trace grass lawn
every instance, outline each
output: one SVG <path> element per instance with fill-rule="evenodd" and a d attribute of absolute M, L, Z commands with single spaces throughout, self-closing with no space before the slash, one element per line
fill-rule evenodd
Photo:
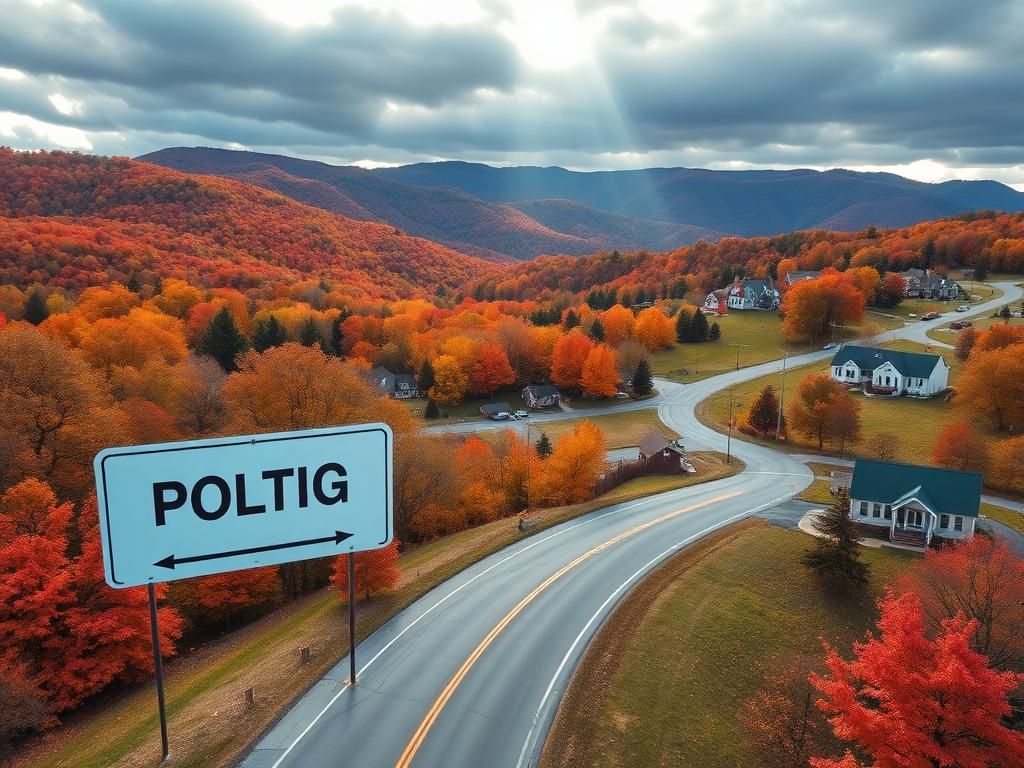
<path fill-rule="evenodd" d="M 288 706 L 348 652 L 347 615 L 334 592 L 324 589 L 281 608 L 261 620 L 166 665 L 166 690 L 173 765 L 181 768 L 232 765 Z M 23 752 L 15 763 L 21 768 L 53 767 L 96 768 L 156 765 L 160 745 L 153 683 L 107 694 L 106 700 L 80 711 Z M 503 519 L 414 548 L 400 557 L 401 581 L 395 590 L 359 604 L 357 637 L 364 638 L 421 595 L 475 562 L 523 538 L 513 519 Z M 698 452 L 690 455 L 699 472 L 694 475 L 650 476 L 632 481 L 584 504 L 537 511 L 529 535 L 595 509 L 731 475 L 743 470 L 742 464 L 726 465 L 722 454 Z M 243 693 L 249 685 L 255 688 L 256 703 L 251 707 L 244 705 Z M 312 648 L 312 662 L 301 665 L 298 650 L 304 646 Z"/>
<path fill-rule="evenodd" d="M 735 311 L 720 318 L 708 317 L 709 324 L 718 321 L 722 334 L 720 341 L 695 344 L 676 344 L 672 348 L 652 354 L 652 366 L 654 374 L 678 381 L 694 381 L 737 368 L 737 348 L 739 353 L 739 367 L 746 367 L 781 358 L 781 349 L 786 348 L 792 355 L 811 351 L 812 346 L 806 342 L 787 342 L 781 334 L 781 321 L 775 312 Z M 896 325 L 887 318 L 878 318 L 879 322 L 870 322 L 871 332 L 876 332 Z M 858 328 L 847 329 L 847 339 L 858 338 Z"/>
<path fill-rule="evenodd" d="M 612 449 L 636 446 L 642 438 L 652 431 L 657 431 L 669 439 L 678 438 L 678 434 L 663 424 L 658 417 L 657 410 L 653 408 L 589 417 L 584 416 L 580 418 L 588 418 L 604 432 L 608 448 Z M 541 433 L 547 434 L 550 440 L 554 442 L 563 435 L 571 432 L 578 421 L 568 419 L 534 425 L 531 429 L 531 439 L 535 443 Z"/>
<path fill-rule="evenodd" d="M 982 515 L 997 521 L 1013 529 L 1024 535 L 1024 515 L 1008 509 L 982 502 L 980 511 Z"/>
<path fill-rule="evenodd" d="M 900 435 L 896 448 L 896 461 L 929 465 L 933 445 L 942 428 L 963 418 L 961 413 L 940 396 L 928 400 L 871 398 L 855 395 L 862 407 L 861 411 L 863 439 L 855 446 L 847 446 L 847 457 L 868 456 L 868 445 L 872 436 L 880 432 L 892 432 Z M 780 392 L 782 373 L 759 378 L 733 387 L 734 413 L 743 414 L 764 385 L 770 383 Z M 699 418 L 720 430 L 728 429 L 729 392 L 722 392 L 705 401 L 698 408 Z M 790 396 L 801 378 L 811 372 L 828 372 L 827 362 L 790 369 L 786 377 L 786 397 Z M 819 452 L 817 442 L 791 431 L 788 437 L 789 450 Z M 950 384 L 954 383 L 962 367 L 951 350 L 933 348 L 930 352 L 942 355 L 950 366 Z M 889 348 L 907 351 L 924 352 L 926 348 L 914 342 L 901 341 L 884 345 Z M 993 444 L 1000 436 L 979 427 L 979 431 Z M 826 443 L 823 453 L 838 453 L 838 446 Z M 735 430 L 732 435 L 745 439 L 752 439 Z"/>
<path fill-rule="evenodd" d="M 843 600 L 828 597 L 799 561 L 812 540 L 807 535 L 748 520 L 682 552 L 635 589 L 619 607 L 593 641 L 566 694 L 541 764 L 544 768 L 598 766 L 691 766 L 695 768 L 730 768 L 755 764 L 738 723 L 743 704 L 764 685 L 764 669 L 775 675 L 795 657 L 822 657 L 822 636 L 847 655 L 853 640 L 861 639 L 876 617 L 875 599 L 918 555 L 898 550 L 862 548 L 862 555 L 872 568 L 871 584 L 865 595 Z"/>
<path fill-rule="evenodd" d="M 994 325 L 1001 324 L 1005 322 L 1013 326 L 1020 326 L 1024 325 L 1024 318 L 1020 317 L 1018 307 L 1018 314 L 1007 321 L 999 317 L 988 317 L 979 319 L 972 321 L 974 328 L 980 332 L 986 330 Z M 927 332 L 927 336 L 935 340 L 955 345 L 958 332 L 950 328 L 948 323 L 931 329 Z"/>

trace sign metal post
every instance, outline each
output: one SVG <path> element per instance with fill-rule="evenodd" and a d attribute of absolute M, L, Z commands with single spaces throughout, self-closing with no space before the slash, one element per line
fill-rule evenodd
<path fill-rule="evenodd" d="M 152 645 L 153 649 L 161 735 L 162 751 L 162 757 L 161 762 L 166 762 L 169 757 L 169 745 L 163 681 L 162 656 L 160 648 L 157 605 L 154 585 L 150 582 L 147 586 L 149 604 Z"/>
<path fill-rule="evenodd" d="M 355 658 L 356 636 L 356 617 L 355 600 L 356 596 L 355 581 L 355 553 L 350 551 L 347 556 L 348 578 L 349 627 L 350 653 L 350 673 L 349 682 L 350 686 L 355 686 L 356 682 L 356 662 Z"/>

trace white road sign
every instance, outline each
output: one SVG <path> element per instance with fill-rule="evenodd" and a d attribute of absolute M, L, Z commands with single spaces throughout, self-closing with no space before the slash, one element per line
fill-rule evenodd
<path fill-rule="evenodd" d="M 386 423 L 340 427 L 104 449 L 94 460 L 106 583 L 121 588 L 384 547 L 393 537 L 392 461 L 393 435 Z"/>

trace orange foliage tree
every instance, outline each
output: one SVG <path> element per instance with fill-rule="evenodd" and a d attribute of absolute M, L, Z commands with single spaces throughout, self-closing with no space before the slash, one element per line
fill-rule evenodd
<path fill-rule="evenodd" d="M 588 354 L 583 366 L 580 378 L 580 385 L 584 393 L 597 397 L 613 397 L 617 391 L 617 383 L 619 379 L 614 351 L 605 344 L 594 346 Z"/>
<path fill-rule="evenodd" d="M 783 298 L 781 309 L 784 317 L 783 332 L 789 338 L 806 338 L 817 339 L 831 330 L 830 324 L 858 323 L 863 317 L 866 301 L 864 295 L 851 278 L 842 273 L 828 272 L 819 278 L 801 281 L 790 287 Z"/>
<path fill-rule="evenodd" d="M 434 377 L 434 384 L 428 392 L 430 398 L 439 404 L 455 404 L 461 401 L 465 395 L 469 385 L 469 380 L 455 356 L 445 354 L 438 357 L 433 361 Z"/>
<path fill-rule="evenodd" d="M 560 388 L 576 390 L 580 388 L 584 364 L 594 345 L 592 340 L 577 330 L 574 330 L 559 339 L 554 348 L 551 370 L 552 381 Z"/>
<path fill-rule="evenodd" d="M 1006 348 L 985 350 L 973 349 L 957 382 L 956 403 L 974 416 L 985 420 L 993 427 L 1001 431 L 1024 424 L 1024 346 L 1014 345 Z"/>
<path fill-rule="evenodd" d="M 819 449 L 823 448 L 824 441 L 833 439 L 850 440 L 859 433 L 859 404 L 850 395 L 841 384 L 832 380 L 828 373 L 812 373 L 802 378 L 797 388 L 796 396 L 791 402 L 787 416 L 789 427 L 809 438 L 817 439 Z"/>
<path fill-rule="evenodd" d="M 590 499 L 600 474 L 606 466 L 606 444 L 604 436 L 599 427 L 589 420 L 584 420 L 576 425 L 571 433 L 564 435 L 556 441 L 552 454 L 545 460 L 544 473 L 545 494 L 548 500 L 556 504 L 576 503 Z"/>
<path fill-rule="evenodd" d="M 600 314 L 600 318 L 604 331 L 605 342 L 614 348 L 632 336 L 636 320 L 631 310 L 620 304 L 616 304 Z"/>
<path fill-rule="evenodd" d="M 974 429 L 969 421 L 960 421 L 944 427 L 937 438 L 932 454 L 933 463 L 958 470 L 984 473 L 989 465 L 986 442 Z"/>
<path fill-rule="evenodd" d="M 516 375 L 510 364 L 505 350 L 496 343 L 485 343 L 480 346 L 477 353 L 476 360 L 472 366 L 469 377 L 471 390 L 474 394 L 488 396 L 501 387 L 513 384 L 516 380 Z"/>
<path fill-rule="evenodd" d="M 378 549 L 355 553 L 355 591 L 368 600 L 372 593 L 391 590 L 398 584 L 401 574 L 398 566 L 399 554 L 397 541 L 393 541 L 389 546 Z M 341 593 L 343 601 L 347 601 L 348 579 L 348 560 L 349 555 L 334 558 L 331 575 L 331 585 Z"/>
<path fill-rule="evenodd" d="M 943 621 L 937 638 L 929 639 L 925 633 L 925 617 L 919 598 L 909 593 L 897 597 L 891 594 L 880 602 L 879 634 L 853 646 L 854 660 L 846 662 L 835 649 L 827 648 L 828 675 L 810 677 L 822 695 L 819 705 L 829 716 L 835 736 L 869 757 L 871 766 L 959 766 L 969 768 L 1024 764 L 1024 734 L 1010 730 L 1000 721 L 1011 712 L 1007 698 L 1024 680 L 1024 676 L 990 669 L 987 658 L 970 648 L 975 625 L 961 616 Z M 863 764 L 848 752 L 842 759 L 812 758 L 813 768 L 856 768 Z"/>
<path fill-rule="evenodd" d="M 654 351 L 671 347 L 675 340 L 675 329 L 673 321 L 658 307 L 649 307 L 639 313 L 636 319 L 634 334 L 637 340 L 649 350 Z"/>
<path fill-rule="evenodd" d="M 1024 472 L 1020 472 L 1024 464 L 1024 436 L 1000 440 L 993 446 L 991 460 L 991 473 L 987 478 L 995 485 L 1016 492 L 1024 492 Z"/>

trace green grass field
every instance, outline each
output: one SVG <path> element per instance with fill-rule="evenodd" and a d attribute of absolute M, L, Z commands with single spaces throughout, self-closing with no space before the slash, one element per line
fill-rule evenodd
<path fill-rule="evenodd" d="M 1018 315 L 1005 320 L 999 317 L 989 317 L 978 319 L 972 321 L 974 328 L 980 332 L 986 330 L 994 325 L 1001 324 L 1005 322 L 1013 326 L 1024 326 L 1024 319 Z M 927 333 L 928 337 L 941 342 L 956 345 L 957 331 L 950 328 L 948 322 L 931 329 Z"/>
<path fill-rule="evenodd" d="M 677 433 L 665 426 L 658 417 L 657 410 L 653 408 L 589 417 L 582 414 L 581 418 L 589 419 L 604 432 L 608 449 L 636 446 L 642 438 L 652 431 L 658 431 L 668 439 L 680 437 Z M 572 419 L 539 424 L 532 427 L 530 431 L 531 441 L 535 442 L 541 433 L 547 434 L 552 443 L 563 435 L 572 431 L 578 420 Z"/>
<path fill-rule="evenodd" d="M 875 599 L 918 555 L 891 549 L 861 549 L 873 572 L 866 595 L 845 600 L 829 598 L 799 561 L 811 540 L 807 535 L 761 524 L 750 527 L 674 579 L 637 624 L 622 630 L 632 635 L 607 687 L 607 695 L 583 702 L 597 720 L 591 739 L 574 742 L 572 760 L 557 764 L 580 766 L 691 766 L 695 768 L 730 768 L 755 764 L 738 723 L 743 704 L 764 685 L 763 665 L 771 675 L 782 670 L 793 657 L 822 657 L 822 637 L 847 655 L 853 640 L 860 639 L 876 618 Z"/>
<path fill-rule="evenodd" d="M 985 516 L 1004 524 L 1022 534 L 1024 534 L 1024 515 L 1008 509 L 982 502 L 980 512 Z"/>
<path fill-rule="evenodd" d="M 868 456 L 871 437 L 881 432 L 897 433 L 896 461 L 929 465 L 933 445 L 942 428 L 963 418 L 962 414 L 940 396 L 928 400 L 868 398 L 855 394 L 861 408 L 863 440 L 853 446 L 847 446 L 847 456 Z M 750 381 L 732 388 L 734 413 L 744 414 L 761 388 L 769 383 L 775 385 L 777 393 L 781 390 L 782 376 L 780 372 Z M 698 414 L 704 421 L 721 430 L 728 428 L 729 391 L 719 393 L 699 406 Z M 829 371 L 827 362 L 790 369 L 786 376 L 786 392 L 789 397 L 801 378 L 809 373 Z M 792 450 L 819 452 L 817 443 L 790 430 L 787 447 Z M 950 384 L 954 383 L 962 367 L 952 351 L 932 348 L 933 353 L 942 355 L 950 366 Z M 883 346 L 906 351 L 926 351 L 922 345 L 905 340 Z M 824 453 L 838 453 L 838 445 L 826 443 Z M 991 441 L 998 439 L 998 434 L 981 431 Z M 751 439 L 734 429 L 732 436 Z"/>

